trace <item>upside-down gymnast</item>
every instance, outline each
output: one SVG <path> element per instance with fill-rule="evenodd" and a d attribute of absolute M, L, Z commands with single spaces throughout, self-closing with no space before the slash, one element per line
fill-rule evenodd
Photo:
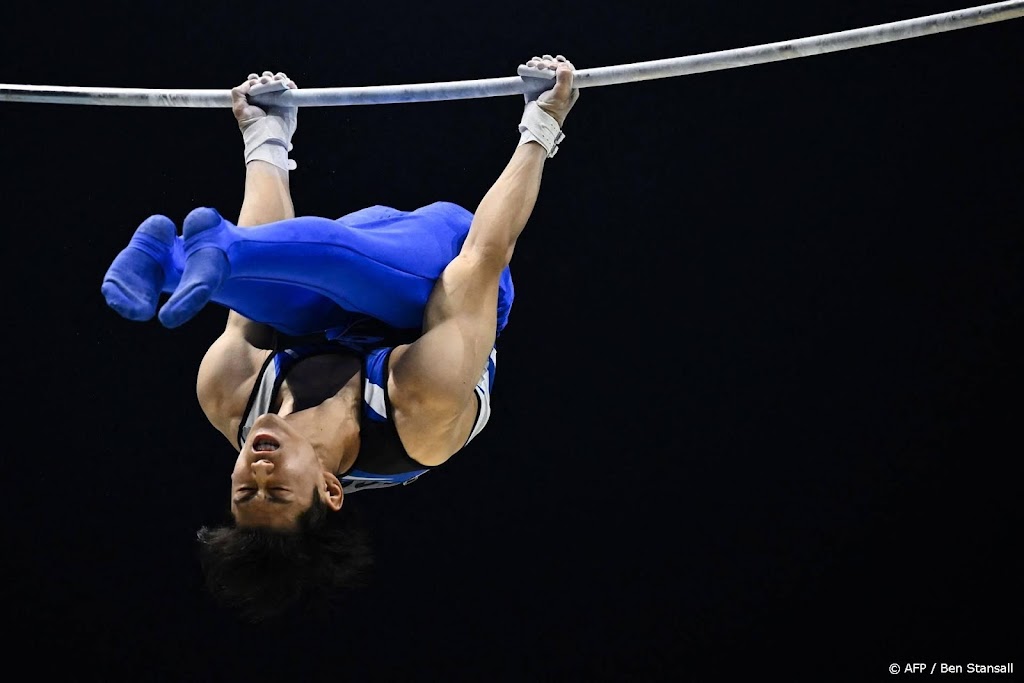
<path fill-rule="evenodd" d="M 297 107 L 254 105 L 249 90 L 296 89 L 285 73 L 252 74 L 232 91 L 232 109 L 245 143 L 245 194 L 236 226 L 211 208 L 197 208 L 184 219 L 181 236 L 172 220 L 158 214 L 145 219 L 105 273 L 101 290 L 109 306 L 128 320 L 159 319 L 167 328 L 183 325 L 211 301 L 228 309 L 225 330 L 207 350 L 197 373 L 197 398 L 208 420 L 238 451 L 231 477 L 229 523 L 198 530 L 199 556 L 212 595 L 253 621 L 275 616 L 360 583 L 373 559 L 367 543 L 345 523 L 344 498 L 355 491 L 411 483 L 464 448 L 487 425 L 496 364 L 496 340 L 507 323 L 514 295 L 509 265 L 515 245 L 535 206 L 545 161 L 557 152 L 565 119 L 579 96 L 572 64 L 561 55 L 528 59 L 547 89 L 526 92 L 518 145 L 504 170 L 472 213 L 457 204 L 440 201 L 409 212 L 375 205 L 335 219 L 295 215 L 289 188 L 291 140 L 297 125 Z"/>

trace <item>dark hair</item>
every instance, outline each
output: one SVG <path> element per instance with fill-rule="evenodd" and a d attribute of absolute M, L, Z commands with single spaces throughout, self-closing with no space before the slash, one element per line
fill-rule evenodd
<path fill-rule="evenodd" d="M 263 527 L 239 527 L 232 521 L 221 527 L 201 527 L 197 534 L 200 561 L 207 589 L 220 604 L 237 610 L 246 621 L 259 622 L 305 608 L 319 608 L 334 601 L 347 589 L 364 586 L 373 558 L 366 532 L 350 502 L 346 501 L 344 511 L 331 511 L 314 490 L 311 506 L 298 517 L 296 530 L 282 530 Z"/>

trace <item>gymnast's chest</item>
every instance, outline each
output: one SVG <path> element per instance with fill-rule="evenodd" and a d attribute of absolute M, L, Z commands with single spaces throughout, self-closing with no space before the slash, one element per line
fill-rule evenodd
<path fill-rule="evenodd" d="M 362 379 L 362 365 L 359 357 L 343 354 L 320 354 L 297 361 L 282 378 L 273 406 L 276 410 L 291 404 L 292 411 L 300 410 L 317 405 L 343 392 L 359 392 Z"/>

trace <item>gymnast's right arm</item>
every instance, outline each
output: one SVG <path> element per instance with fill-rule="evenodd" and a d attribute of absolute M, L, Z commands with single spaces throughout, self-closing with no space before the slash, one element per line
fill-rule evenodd
<path fill-rule="evenodd" d="M 245 163 L 246 171 L 244 195 L 237 227 L 251 227 L 296 217 L 290 193 L 288 149 L 296 118 L 294 108 L 272 107 L 268 113 L 249 103 L 247 96 L 251 87 L 257 83 L 279 83 L 290 89 L 297 86 L 282 73 L 264 72 L 261 78 L 251 73 L 247 81 L 232 89 L 232 108 L 246 142 Z M 251 384 L 273 345 L 275 331 L 270 326 L 255 322 L 234 311 L 229 311 L 224 331 L 210 347 L 202 360 L 197 377 L 197 396 L 204 412 L 212 424 L 234 445 L 239 419 L 244 410 Z M 279 143 L 282 132 L 289 137 L 284 146 Z"/>

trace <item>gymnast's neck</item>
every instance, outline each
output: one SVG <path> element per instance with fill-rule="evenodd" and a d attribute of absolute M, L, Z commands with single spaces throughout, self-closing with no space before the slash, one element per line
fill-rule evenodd
<path fill-rule="evenodd" d="M 325 470 L 338 474 L 350 469 L 358 455 L 360 447 L 359 419 L 362 399 L 361 363 L 358 358 L 350 356 L 326 355 L 304 359 L 288 374 L 279 391 L 277 413 L 310 441 Z"/>

